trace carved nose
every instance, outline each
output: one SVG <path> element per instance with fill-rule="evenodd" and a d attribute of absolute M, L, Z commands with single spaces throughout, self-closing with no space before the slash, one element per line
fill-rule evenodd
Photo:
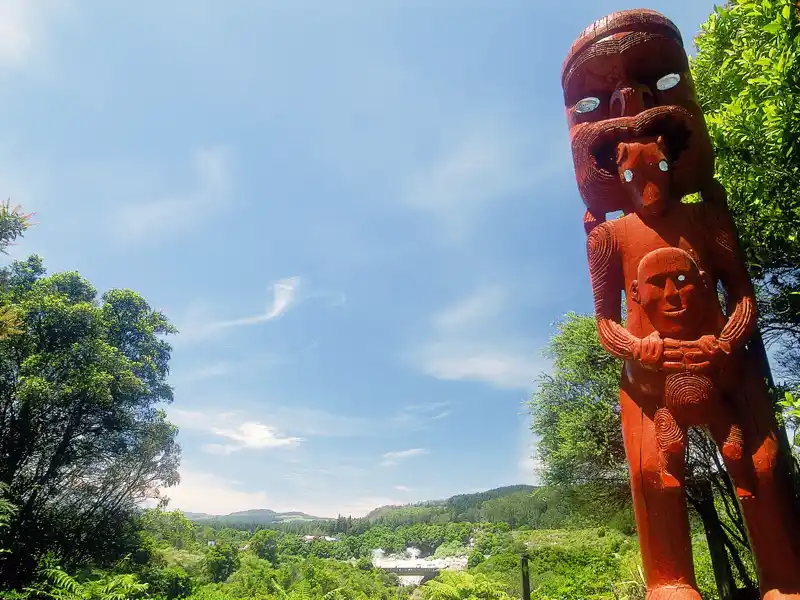
<path fill-rule="evenodd" d="M 671 278 L 667 278 L 664 291 L 665 297 L 669 300 L 673 301 L 678 300 L 679 296 L 676 285 Z"/>
<path fill-rule="evenodd" d="M 654 100 L 652 93 L 646 86 L 637 84 L 627 84 L 617 88 L 611 98 L 611 103 L 610 112 L 612 117 L 634 116 L 653 106 Z"/>

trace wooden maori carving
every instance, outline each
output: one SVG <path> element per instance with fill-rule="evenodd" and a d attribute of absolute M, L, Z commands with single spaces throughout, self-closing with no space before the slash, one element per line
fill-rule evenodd
<path fill-rule="evenodd" d="M 684 484 L 685 433 L 689 427 L 705 427 L 717 443 L 737 492 L 757 564 L 762 598 L 800 598 L 800 527 L 792 510 L 787 471 L 780 457 L 777 425 L 758 357 L 747 348 L 756 326 L 756 299 L 738 246 L 723 187 L 714 179 L 714 159 L 710 140 L 695 95 L 681 36 L 674 24 L 658 12 L 641 10 L 617 12 L 589 26 L 573 45 L 563 66 L 562 82 L 578 188 L 586 206 L 584 222 L 598 330 L 605 349 L 626 362 L 621 382 L 621 414 L 636 520 L 650 600 L 699 598 L 693 567 Z M 683 202 L 686 195 L 699 193 L 701 202 Z M 725 292 L 726 307 L 719 305 L 718 286 Z M 622 321 L 622 295 L 626 303 L 626 325 Z M 606 214 L 619 211 L 624 215 L 608 221 Z"/>

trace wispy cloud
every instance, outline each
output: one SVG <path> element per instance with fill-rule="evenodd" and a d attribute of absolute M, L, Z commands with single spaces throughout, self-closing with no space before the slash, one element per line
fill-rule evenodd
<path fill-rule="evenodd" d="M 281 433 L 276 427 L 256 421 L 238 419 L 237 413 L 223 412 L 217 413 L 190 411 L 172 408 L 169 412 L 169 419 L 181 428 L 203 431 L 224 439 L 226 443 L 208 443 L 203 445 L 204 451 L 214 454 L 229 454 L 243 450 L 260 450 L 291 447 L 303 442 L 304 438 L 287 436 Z"/>
<path fill-rule="evenodd" d="M 242 483 L 199 469 L 183 466 L 180 469 L 180 483 L 176 486 L 162 490 L 163 495 L 169 498 L 169 508 L 218 515 L 251 509 L 267 508 L 278 511 L 287 511 L 298 510 L 314 516 L 323 517 L 331 517 L 337 514 L 360 517 L 381 506 L 404 504 L 403 500 L 389 497 L 360 495 L 344 500 L 336 499 L 316 503 L 296 497 L 277 497 L 260 490 L 245 490 Z"/>
<path fill-rule="evenodd" d="M 178 323 L 179 334 L 176 338 L 177 343 L 190 343 L 205 340 L 213 337 L 225 330 L 256 325 L 270 321 L 282 315 L 299 302 L 297 293 L 301 283 L 301 278 L 297 276 L 287 278 L 282 279 L 270 285 L 268 289 L 268 301 L 263 311 L 248 316 L 226 319 L 217 319 L 209 318 L 205 309 L 195 307 L 190 309 L 182 322 Z"/>
<path fill-rule="evenodd" d="M 154 199 L 139 198 L 118 208 L 111 216 L 110 228 L 115 240 L 122 242 L 137 242 L 148 241 L 161 236 L 187 230 L 214 217 L 215 213 L 226 209 L 230 202 L 231 183 L 230 170 L 230 159 L 227 150 L 221 147 L 211 147 L 196 150 L 193 155 L 193 180 L 184 192 L 163 196 L 157 191 L 153 192 Z"/>
<path fill-rule="evenodd" d="M 411 488 L 408 487 L 404 485 L 397 485 L 393 486 L 393 488 L 398 491 L 402 492 L 407 493 L 411 491 Z"/>
<path fill-rule="evenodd" d="M 388 452 L 382 455 L 382 460 L 379 466 L 386 467 L 394 466 L 408 459 L 429 454 L 429 450 L 422 448 L 414 448 L 401 451 Z"/>
<path fill-rule="evenodd" d="M 264 491 L 244 491 L 238 483 L 211 473 L 181 467 L 180 472 L 181 482 L 176 486 L 162 491 L 170 500 L 168 506 L 173 509 L 219 515 L 244 510 L 262 508 L 272 508 L 269 496 Z"/>
<path fill-rule="evenodd" d="M 529 141 L 536 136 L 523 135 L 517 127 L 495 124 L 475 128 L 446 148 L 432 164 L 414 174 L 409 181 L 405 199 L 408 205 L 435 215 L 444 227 L 443 233 L 449 241 L 460 241 L 469 231 L 482 211 L 515 195 L 530 189 L 553 174 L 555 164 L 542 164 Z"/>
<path fill-rule="evenodd" d="M 507 318 L 509 293 L 500 287 L 486 287 L 458 302 L 433 317 L 428 341 L 421 344 L 410 353 L 409 358 L 416 366 L 429 375 L 444 380 L 468 380 L 485 382 L 500 388 L 531 391 L 539 374 L 548 364 L 542 356 L 538 345 L 531 340 L 514 333 L 508 325 Z"/>
<path fill-rule="evenodd" d="M 275 355 L 266 354 L 262 355 L 250 356 L 243 359 L 221 360 L 192 367 L 187 370 L 176 371 L 170 381 L 175 385 L 181 385 L 203 383 L 210 379 L 222 378 L 237 373 L 245 372 L 254 369 L 261 369 L 286 363 L 288 359 Z"/>
<path fill-rule="evenodd" d="M 385 438 L 402 436 L 408 432 L 423 429 L 432 422 L 441 420 L 449 416 L 448 403 L 435 401 L 428 406 L 414 404 L 403 407 L 390 417 L 367 417 L 336 413 L 316 408 L 297 406 L 269 404 L 262 400 L 244 402 L 240 399 L 229 399 L 226 403 L 238 406 L 236 411 L 221 409 L 222 404 L 201 410 L 186 410 L 173 407 L 168 408 L 169 418 L 181 428 L 213 432 L 224 428 L 227 433 L 231 428 L 231 424 L 238 426 L 246 422 L 268 423 L 272 429 L 281 432 L 289 432 L 298 439 L 313 438 Z M 222 448 L 212 447 L 206 449 L 212 452 L 222 453 Z"/>
<path fill-rule="evenodd" d="M 45 31 L 47 27 L 47 21 L 57 14 L 64 12 L 68 3 L 63 0 L 41 0 L 35 3 L 28 0 L 1 0 L 0 5 L 0 66 L 19 68 L 27 64 L 28 60 L 37 52 L 45 42 Z"/>
<path fill-rule="evenodd" d="M 431 423 L 448 417 L 451 413 L 449 402 L 432 402 L 427 404 L 411 404 L 400 407 L 396 414 L 391 418 L 391 422 L 394 427 L 398 427 L 410 429 L 423 429 L 431 425 Z"/>

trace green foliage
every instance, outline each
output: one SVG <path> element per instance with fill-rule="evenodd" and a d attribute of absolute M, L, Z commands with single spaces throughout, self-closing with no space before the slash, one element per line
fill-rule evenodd
<path fill-rule="evenodd" d="M 467 556 L 467 548 L 459 541 L 446 541 L 437 548 L 434 554 L 434 558 L 441 558 L 457 556 Z"/>
<path fill-rule="evenodd" d="M 169 546 L 176 549 L 191 548 L 196 546 L 194 526 L 181 511 L 165 511 L 160 508 L 150 510 L 146 510 L 141 518 L 143 531 L 149 534 L 158 544 Z"/>
<path fill-rule="evenodd" d="M 750 270 L 759 283 L 760 325 L 767 340 L 779 340 L 778 364 L 795 384 L 800 383 L 800 207 L 800 22 L 795 0 L 733 0 L 724 6 L 718 6 L 705 24 L 696 41 L 698 51 L 690 66 L 715 149 L 717 177 L 729 193 L 729 201 Z"/>
<path fill-rule="evenodd" d="M 209 584 L 200 588 L 191 596 L 191 600 L 233 600 L 257 598 L 271 599 L 348 600 L 387 600 L 406 599 L 408 595 L 405 589 L 397 587 L 397 578 L 377 570 L 363 570 L 345 562 L 313 558 L 297 561 L 288 561 L 275 568 L 268 562 L 250 555 L 243 558 L 241 568 L 224 583 Z"/>
<path fill-rule="evenodd" d="M 204 562 L 204 567 L 207 575 L 212 582 L 220 582 L 224 581 L 233 574 L 235 570 L 239 567 L 240 561 L 238 548 L 228 543 L 222 542 L 213 547 L 209 548 L 206 554 Z"/>
<path fill-rule="evenodd" d="M 15 240 L 21 237 L 24 233 L 32 224 L 30 220 L 33 215 L 23 213 L 20 206 L 11 207 L 10 201 L 0 202 L 0 252 L 6 255 L 8 246 L 14 243 Z"/>
<path fill-rule="evenodd" d="M 166 600 L 171 600 L 189 597 L 195 584 L 190 576 L 183 568 L 173 566 L 160 569 L 155 569 L 148 572 L 142 577 L 143 581 L 149 585 L 149 590 L 153 595 Z"/>
<path fill-rule="evenodd" d="M 278 542 L 279 536 L 278 532 L 271 530 L 259 530 L 249 539 L 249 548 L 260 558 L 266 560 L 273 564 L 276 564 L 278 555 Z"/>
<path fill-rule="evenodd" d="M 134 574 L 125 574 L 103 577 L 81 581 L 73 577 L 59 567 L 47 569 L 44 573 L 47 579 L 44 586 L 27 590 L 35 597 L 56 600 L 133 600 L 147 597 L 148 585 L 140 582 Z"/>
<path fill-rule="evenodd" d="M 159 487 L 176 483 L 180 447 L 175 442 L 176 431 L 156 405 L 171 400 L 171 390 L 166 381 L 170 348 L 159 336 L 174 331 L 163 315 L 152 310 L 141 296 L 129 290 L 112 290 L 100 297 L 91 284 L 75 272 L 46 276 L 41 259 L 35 256 L 0 269 L 0 305 L 15 305 L 23 319 L 24 333 L 0 340 L 0 387 L 0 479 L 9 483 L 7 498 L 21 509 L 0 534 L 0 546 L 11 551 L 0 564 L 0 581 L 17 587 L 30 581 L 39 556 L 51 551 L 60 555 L 66 567 L 89 562 L 109 566 L 139 542 L 133 515 L 140 501 L 158 496 Z"/>
<path fill-rule="evenodd" d="M 422 600 L 513 600 L 502 588 L 502 584 L 491 578 L 481 574 L 475 574 L 464 572 L 452 572 L 448 571 L 441 574 L 438 578 L 423 585 L 420 589 Z"/>
<path fill-rule="evenodd" d="M 468 560 L 467 565 L 468 569 L 473 569 L 485 561 L 485 557 L 483 553 L 476 549 L 470 552 L 468 556 Z"/>
<path fill-rule="evenodd" d="M 532 431 L 538 437 L 537 451 L 542 463 L 544 479 L 550 483 L 570 485 L 601 481 L 618 483 L 625 480 L 625 464 L 618 405 L 619 383 L 621 362 L 609 355 L 600 342 L 594 317 L 569 313 L 557 326 L 556 334 L 552 337 L 545 352 L 553 360 L 553 374 L 542 376 L 537 390 L 529 404 L 532 415 Z"/>

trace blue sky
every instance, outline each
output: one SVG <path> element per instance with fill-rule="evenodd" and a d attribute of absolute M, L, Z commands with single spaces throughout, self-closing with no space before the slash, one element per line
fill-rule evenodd
<path fill-rule="evenodd" d="M 184 455 L 181 486 L 167 491 L 173 507 L 216 514 L 252 508 L 360 515 L 381 504 L 410 502 L 537 480 L 523 403 L 539 373 L 549 368 L 540 351 L 561 314 L 591 310 L 580 199 L 573 179 L 559 79 L 561 63 L 573 39 L 595 18 L 636 4 L 609 0 L 537 1 L 262 1 L 82 2 L 63 0 L 0 0 L 0 194 L 36 212 L 39 223 L 12 254 L 41 253 L 50 271 L 78 270 L 100 289 L 131 287 L 168 314 L 182 332 L 173 341 L 171 419 L 179 426 Z M 649 7 L 665 12 L 690 40 L 714 5 L 708 0 L 652 0 Z"/>

